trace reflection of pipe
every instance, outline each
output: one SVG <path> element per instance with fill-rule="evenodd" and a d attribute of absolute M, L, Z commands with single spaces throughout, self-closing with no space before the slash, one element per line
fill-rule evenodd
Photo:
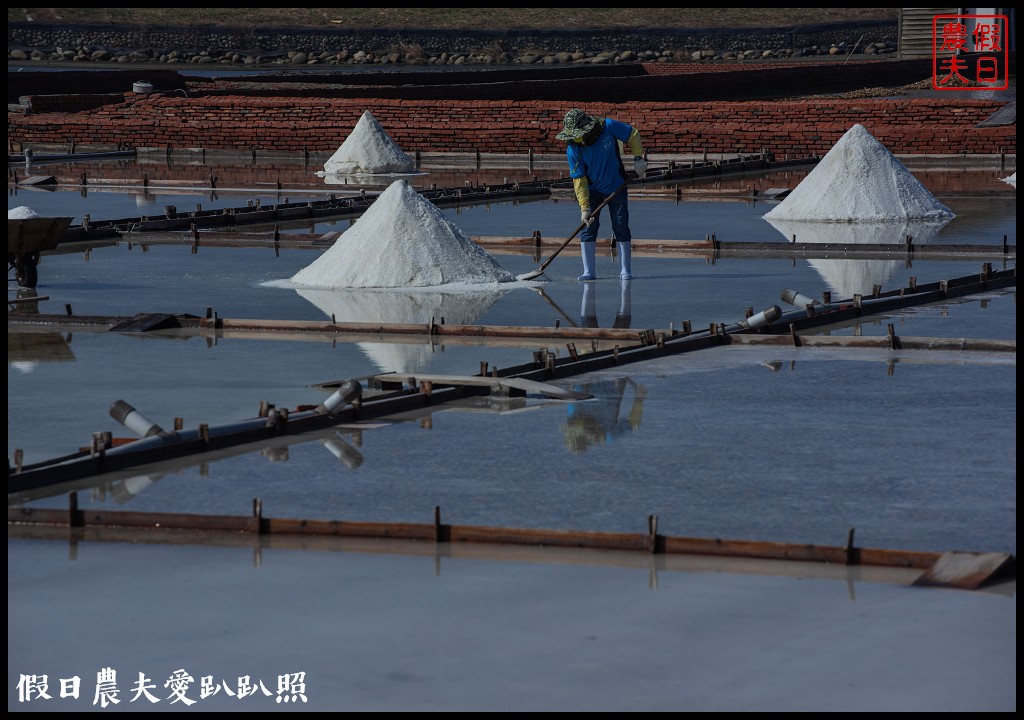
<path fill-rule="evenodd" d="M 335 437 L 326 439 L 322 441 L 324 446 L 349 469 L 356 469 L 363 463 L 363 456 L 355 449 L 346 442 L 339 434 Z"/>
<path fill-rule="evenodd" d="M 550 297 L 543 289 L 538 287 L 539 288 L 534 288 L 548 303 L 550 305 L 557 310 L 562 317 L 574 327 L 578 327 L 575 321 L 570 318 Z"/>
<path fill-rule="evenodd" d="M 786 288 L 782 292 L 781 299 L 786 302 L 797 307 L 804 308 L 808 305 L 812 305 L 816 306 L 822 304 L 817 300 L 809 297 L 803 294 L 798 291 Z"/>
<path fill-rule="evenodd" d="M 123 400 L 118 400 L 110 407 L 110 416 L 141 437 L 166 434 L 163 429 L 140 414 L 133 407 Z"/>
<path fill-rule="evenodd" d="M 270 462 L 284 462 L 289 460 L 289 450 L 287 446 L 282 447 L 278 446 L 269 446 L 260 450 L 260 455 L 267 458 Z"/>
<path fill-rule="evenodd" d="M 123 489 L 132 496 L 137 495 L 156 481 L 151 475 L 142 475 L 123 480 Z"/>
<path fill-rule="evenodd" d="M 163 477 L 163 473 L 158 474 L 134 476 L 120 481 L 116 481 L 112 484 L 111 489 L 114 499 L 119 503 L 126 503 Z"/>
<path fill-rule="evenodd" d="M 362 387 L 360 383 L 352 380 L 346 380 L 337 391 L 324 401 L 317 409 L 318 412 L 332 414 L 338 409 L 352 403 L 361 397 Z"/>

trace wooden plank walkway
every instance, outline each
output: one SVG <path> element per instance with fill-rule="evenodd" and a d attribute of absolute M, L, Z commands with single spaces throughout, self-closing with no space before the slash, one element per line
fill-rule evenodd
<path fill-rule="evenodd" d="M 9 507 L 8 531 L 11 538 L 67 537 L 68 529 L 74 528 L 79 535 L 109 531 L 157 532 L 162 539 L 146 537 L 146 541 L 214 543 L 227 536 L 235 543 L 244 536 L 263 543 L 271 536 L 277 542 L 350 539 L 416 541 L 420 548 L 443 548 L 446 554 L 456 547 L 574 548 L 631 553 L 638 556 L 734 558 L 749 561 L 774 561 L 776 570 L 796 568 L 791 563 L 834 567 L 887 568 L 921 572 L 912 586 L 976 590 L 998 581 L 1015 582 L 1016 560 L 1009 554 L 960 552 L 941 553 L 879 548 L 785 543 L 781 542 L 671 536 L 658 533 L 657 515 L 648 515 L 647 532 L 631 533 L 443 524 L 439 506 L 433 508 L 433 523 L 409 523 L 264 517 L 262 501 L 256 498 L 250 515 L 204 515 L 103 510 L 81 511 L 77 506 L 77 493 L 70 492 L 68 509 Z M 755 573 L 755 565 L 746 569 Z"/>

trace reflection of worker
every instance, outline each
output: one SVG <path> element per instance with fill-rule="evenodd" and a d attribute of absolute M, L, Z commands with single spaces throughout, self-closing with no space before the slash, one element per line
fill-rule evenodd
<path fill-rule="evenodd" d="M 39 296 L 38 291 L 34 288 L 19 287 L 17 291 L 17 301 L 16 306 L 12 311 L 27 313 L 40 314 L 39 303 L 44 299 Z"/>
<path fill-rule="evenodd" d="M 618 242 L 620 259 L 620 278 L 631 279 L 631 238 L 626 188 L 622 187 L 628 178 L 622 162 L 619 142 L 626 144 L 634 158 L 633 167 L 638 176 L 643 177 L 646 169 L 641 139 L 637 130 L 628 124 L 609 118 L 597 119 L 578 109 L 571 109 L 564 117 L 562 131 L 555 137 L 567 142 L 567 158 L 576 196 L 581 209 L 581 220 L 586 226 L 580 237 L 584 271 L 577 280 L 587 281 L 596 279 L 596 242 L 599 226 L 599 214 L 593 215 L 591 211 L 611 196 L 608 206 L 613 231 Z"/>
<path fill-rule="evenodd" d="M 646 389 L 629 378 L 618 378 L 575 385 L 575 389 L 593 396 L 590 400 L 570 404 L 567 411 L 568 417 L 564 427 L 566 447 L 575 454 L 581 454 L 593 445 L 610 443 L 614 437 L 638 430 L 641 422 L 643 402 L 646 396 Z M 631 387 L 633 391 L 632 403 L 626 417 L 620 417 L 625 396 Z"/>
<path fill-rule="evenodd" d="M 581 327 L 592 328 L 599 327 L 596 310 L 596 291 L 594 283 L 584 283 L 581 307 Z M 613 323 L 613 328 L 629 328 L 631 324 L 631 280 L 625 279 L 620 281 L 620 304 Z"/>

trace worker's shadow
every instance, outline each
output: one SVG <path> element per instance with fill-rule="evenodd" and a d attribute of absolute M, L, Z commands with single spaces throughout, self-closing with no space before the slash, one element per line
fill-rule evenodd
<path fill-rule="evenodd" d="M 581 313 L 581 327 L 595 328 L 599 327 L 596 307 L 597 303 L 596 292 L 597 283 L 593 282 L 580 283 L 582 290 Z M 619 306 L 612 325 L 613 328 L 630 328 L 632 320 L 631 307 L 631 286 L 632 280 L 624 279 L 620 281 L 620 289 Z"/>

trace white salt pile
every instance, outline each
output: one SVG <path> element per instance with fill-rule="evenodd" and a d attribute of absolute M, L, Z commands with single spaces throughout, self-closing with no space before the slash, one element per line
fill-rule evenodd
<path fill-rule="evenodd" d="M 1014 172 L 1013 174 L 1007 177 L 1002 179 L 1002 181 L 1014 186 L 1016 186 L 1016 173 Z"/>
<path fill-rule="evenodd" d="M 947 220 L 956 216 L 951 210 L 935 198 L 903 164 L 862 125 L 857 124 L 847 131 L 819 163 L 781 203 L 762 217 L 769 219 L 824 222 L 886 222 L 896 220 Z"/>
<path fill-rule="evenodd" d="M 370 174 L 407 173 L 415 170 L 415 161 L 399 148 L 376 119 L 369 111 L 365 111 L 348 137 L 325 164 L 325 172 L 333 174 Z"/>
<path fill-rule="evenodd" d="M 42 217 L 30 208 L 26 206 L 20 206 L 9 210 L 8 215 L 9 219 L 30 219 Z"/>
<path fill-rule="evenodd" d="M 516 277 L 501 267 L 494 258 L 455 225 L 432 203 L 424 198 L 405 180 L 397 180 L 384 190 L 359 219 L 319 258 L 291 278 L 292 285 L 301 287 L 324 288 L 408 288 L 447 285 L 515 282 Z"/>

